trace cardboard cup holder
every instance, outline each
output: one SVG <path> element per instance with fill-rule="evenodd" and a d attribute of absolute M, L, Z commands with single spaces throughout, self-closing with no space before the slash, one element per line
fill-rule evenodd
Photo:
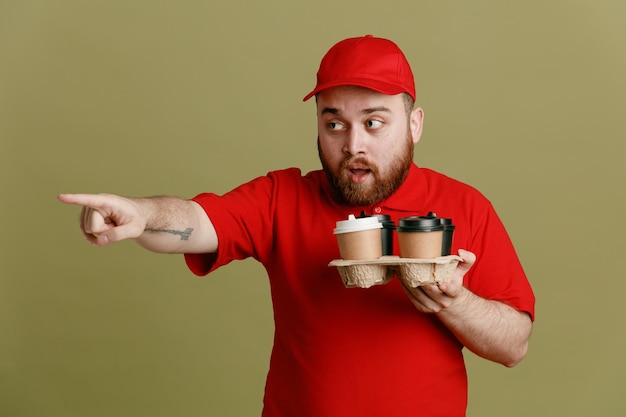
<path fill-rule="evenodd" d="M 397 256 L 384 256 L 374 260 L 348 260 L 338 259 L 330 262 L 328 267 L 336 267 L 346 287 L 368 288 L 375 285 L 384 285 L 396 276 L 409 286 L 414 288 L 423 285 L 436 284 L 450 280 L 456 267 L 462 258 L 455 255 L 450 255 L 429 259 L 407 258 L 401 258 Z"/>

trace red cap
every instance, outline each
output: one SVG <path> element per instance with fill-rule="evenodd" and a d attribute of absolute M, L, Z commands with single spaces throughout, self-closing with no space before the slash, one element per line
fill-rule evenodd
<path fill-rule="evenodd" d="M 410 66 L 402 52 L 396 44 L 389 40 L 367 35 L 363 37 L 351 38 L 343 40 L 331 47 L 322 60 L 317 75 L 317 84 L 314 90 L 305 96 L 303 101 L 307 100 L 321 91 L 333 87 L 350 85 L 364 87 L 385 94 L 394 95 L 406 92 L 415 100 L 416 96 L 414 80 Z"/>

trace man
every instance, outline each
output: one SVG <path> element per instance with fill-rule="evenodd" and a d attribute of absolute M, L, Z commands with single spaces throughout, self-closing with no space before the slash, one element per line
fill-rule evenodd
<path fill-rule="evenodd" d="M 414 77 L 404 55 L 392 41 L 368 36 L 340 41 L 327 52 L 320 65 L 315 89 L 303 99 L 317 97 L 318 147 L 323 170 L 302 174 L 295 168 L 271 172 L 221 196 L 205 192 L 190 200 L 168 197 L 133 199 L 110 195 L 60 195 L 61 202 L 82 205 L 81 229 L 88 240 L 99 247 L 132 237 L 150 251 L 184 254 L 190 270 L 201 276 L 235 259 L 253 257 L 263 263 L 269 275 L 275 322 L 275 334 L 264 400 L 263 416 L 464 416 L 467 404 L 467 379 L 461 348 L 510 367 L 525 357 L 534 313 L 534 296 L 507 233 L 488 200 L 471 187 L 413 163 L 413 147 L 421 137 L 424 113 L 415 103 Z M 452 218 L 456 227 L 453 250 L 463 258 L 450 282 L 407 289 L 397 279 L 369 289 L 345 288 L 336 271 L 327 264 L 340 256 L 332 231 L 336 221 L 362 211 L 387 214 L 396 222 L 399 218 L 434 211 L 441 217 Z"/>

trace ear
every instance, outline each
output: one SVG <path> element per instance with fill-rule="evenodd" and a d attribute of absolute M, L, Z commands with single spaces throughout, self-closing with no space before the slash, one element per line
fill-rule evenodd
<path fill-rule="evenodd" d="M 423 109 L 419 107 L 415 107 L 410 114 L 409 126 L 412 136 L 414 144 L 417 144 L 421 138 L 422 130 L 423 129 L 424 113 Z"/>

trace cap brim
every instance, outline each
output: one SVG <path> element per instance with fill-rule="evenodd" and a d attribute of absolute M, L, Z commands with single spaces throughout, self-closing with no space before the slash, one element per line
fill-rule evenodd
<path fill-rule="evenodd" d="M 396 95 L 405 92 L 412 96 L 414 100 L 415 98 L 412 93 L 407 91 L 401 86 L 394 84 L 368 79 L 349 79 L 345 80 L 337 80 L 316 86 L 316 88 L 304 97 L 302 101 L 306 101 L 315 95 L 324 90 L 335 87 L 344 86 L 356 86 L 366 88 L 387 95 Z"/>

